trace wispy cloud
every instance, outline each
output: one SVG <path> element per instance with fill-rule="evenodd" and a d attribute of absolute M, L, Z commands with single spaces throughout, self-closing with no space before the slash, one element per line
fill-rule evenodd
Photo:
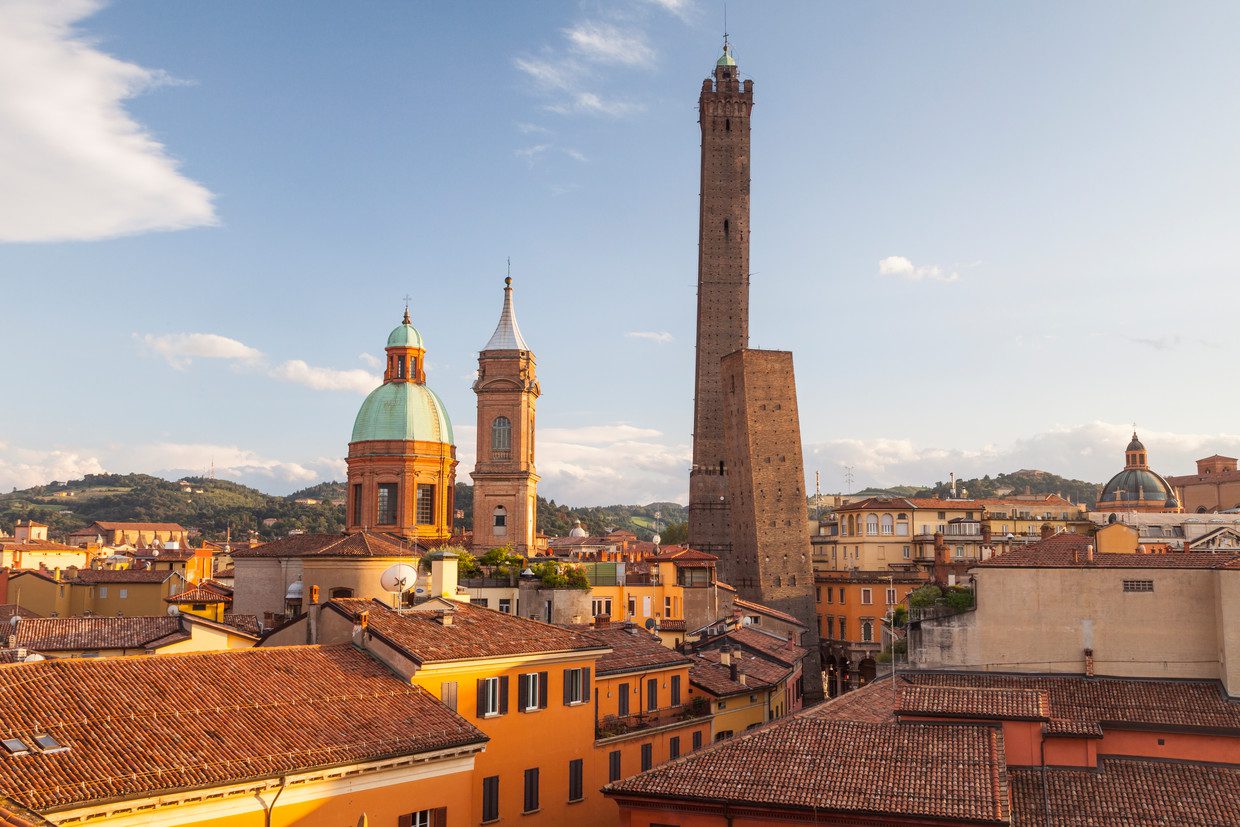
<path fill-rule="evenodd" d="M 373 369 L 380 370 L 384 367 L 384 360 L 371 353 L 365 352 L 358 355 L 359 360 Z"/>
<path fill-rule="evenodd" d="M 648 43 L 644 32 L 632 29 L 621 29 L 613 25 L 590 21 L 585 21 L 562 31 L 569 42 L 571 51 L 597 63 L 633 66 L 651 66 L 656 60 L 655 52 Z"/>
<path fill-rule="evenodd" d="M 0 176 L 5 192 L 0 201 L 0 240 L 29 242 L 101 239 L 156 230 L 170 230 L 217 224 L 211 192 L 179 171 L 177 162 L 124 107 L 125 100 L 159 86 L 172 85 L 166 74 L 107 55 L 75 26 L 102 6 L 93 0 L 53 3 L 33 1 L 0 3 Z"/>
<path fill-rule="evenodd" d="M 367 393 L 382 381 L 381 377 L 362 369 L 338 369 L 312 366 L 301 360 L 288 360 L 272 365 L 264 353 L 235 339 L 211 333 L 181 333 L 158 335 L 147 334 L 134 336 L 146 350 L 162 358 L 179 371 L 187 368 L 196 359 L 217 359 L 229 362 L 244 370 L 260 372 L 279 380 L 301 385 L 317 390 L 339 390 Z M 382 366 L 382 362 L 376 358 L 370 364 L 377 368 Z"/>
<path fill-rule="evenodd" d="M 195 358 L 219 359 L 253 363 L 260 361 L 263 356 L 261 352 L 235 339 L 211 333 L 185 333 L 161 335 L 146 334 L 139 337 L 145 348 L 163 358 L 174 368 L 183 369 L 189 366 Z"/>
<path fill-rule="evenodd" d="M 651 341 L 660 344 L 666 344 L 671 342 L 675 339 L 670 332 L 662 331 L 630 331 L 625 333 L 625 337 L 636 339 Z"/>
<path fill-rule="evenodd" d="M 565 148 L 561 151 L 566 155 L 574 160 L 584 163 L 588 162 L 589 159 L 581 152 L 572 148 Z"/>
<path fill-rule="evenodd" d="M 693 0 L 646 0 L 644 1 L 659 8 L 685 21 L 691 20 L 697 10 L 697 3 Z"/>
<path fill-rule="evenodd" d="M 553 145 L 549 143 L 542 143 L 520 148 L 514 151 L 514 155 L 532 165 L 538 157 L 546 153 Z"/>
<path fill-rule="evenodd" d="M 911 260 L 903 256 L 889 256 L 879 261 L 879 275 L 898 277 L 908 281 L 931 281 L 947 283 L 955 282 L 960 279 L 959 273 L 954 269 L 946 269 L 938 265 L 914 265 Z"/>
<path fill-rule="evenodd" d="M 543 126 L 526 122 L 518 122 L 516 126 L 519 133 L 529 135 L 548 135 L 553 134 L 551 130 Z"/>
<path fill-rule="evenodd" d="M 1167 352 L 1177 350 L 1186 345 L 1193 345 L 1211 348 L 1220 348 L 1220 343 L 1211 340 L 1197 337 L 1187 337 L 1176 334 L 1158 336 L 1142 337 L 1126 337 L 1128 341 L 1154 350 Z"/>

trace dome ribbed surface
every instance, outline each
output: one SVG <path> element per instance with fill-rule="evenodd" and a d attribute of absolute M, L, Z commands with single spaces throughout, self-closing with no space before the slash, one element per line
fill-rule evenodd
<path fill-rule="evenodd" d="M 387 340 L 387 347 L 409 347 L 425 349 L 421 334 L 410 323 L 402 323 L 391 332 Z"/>
<path fill-rule="evenodd" d="M 388 382 L 372 391 L 359 410 L 352 433 L 351 442 L 379 440 L 413 440 L 454 444 L 452 426 L 445 407 L 437 395 L 425 385 L 408 382 Z"/>
<path fill-rule="evenodd" d="M 1159 475 L 1147 469 L 1126 469 L 1115 475 L 1106 485 L 1100 499 L 1099 503 L 1134 501 L 1153 501 L 1164 502 L 1176 499 L 1171 486 Z M 1124 492 L 1121 499 L 1120 491 Z"/>

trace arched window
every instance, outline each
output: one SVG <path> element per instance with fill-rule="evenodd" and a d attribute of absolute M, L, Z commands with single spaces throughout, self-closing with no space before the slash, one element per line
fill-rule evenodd
<path fill-rule="evenodd" d="M 855 519 L 854 515 L 849 514 L 847 524 L 847 535 L 855 535 L 856 528 Z"/>
<path fill-rule="evenodd" d="M 861 628 L 863 642 L 873 642 L 873 622 L 867 619 L 862 621 Z"/>
<path fill-rule="evenodd" d="M 401 379 L 405 377 L 405 361 L 402 357 L 397 357 L 396 362 L 396 378 Z"/>
<path fill-rule="evenodd" d="M 330 590 L 329 595 L 330 599 L 351 598 L 354 596 L 354 591 L 352 588 L 344 587 L 335 587 Z"/>
<path fill-rule="evenodd" d="M 507 452 L 511 450 L 512 430 L 512 426 L 510 421 L 507 417 L 501 416 L 493 420 L 492 429 L 492 451 L 495 453 Z"/>
<path fill-rule="evenodd" d="M 505 536 L 507 525 L 507 514 L 504 506 L 496 506 L 493 512 L 493 535 L 498 536 Z"/>
<path fill-rule="evenodd" d="M 884 535 L 889 535 L 893 534 L 894 524 L 892 515 L 888 514 L 884 514 L 881 519 L 881 533 Z"/>
<path fill-rule="evenodd" d="M 774 578 L 774 586 L 779 587 L 783 584 L 780 576 L 776 575 Z"/>
<path fill-rule="evenodd" d="M 878 535 L 878 517 L 874 514 L 868 514 L 866 517 L 866 533 L 869 535 Z"/>

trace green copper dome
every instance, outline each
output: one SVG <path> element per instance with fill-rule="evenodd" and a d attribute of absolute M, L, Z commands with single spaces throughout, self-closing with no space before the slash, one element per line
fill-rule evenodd
<path fill-rule="evenodd" d="M 413 440 L 454 444 L 452 426 L 445 407 L 437 395 L 427 386 L 411 382 L 388 382 L 373 390 L 359 410 L 352 433 L 351 442 L 382 440 Z M 413 330 L 417 345 L 421 347 L 421 337 Z"/>
<path fill-rule="evenodd" d="M 730 46 L 725 43 L 724 49 L 723 53 L 717 62 L 717 67 L 733 67 L 737 65 L 730 52 Z"/>
<path fill-rule="evenodd" d="M 421 334 L 411 324 L 406 315 L 406 320 L 392 331 L 387 340 L 387 347 L 407 347 L 425 349 Z"/>

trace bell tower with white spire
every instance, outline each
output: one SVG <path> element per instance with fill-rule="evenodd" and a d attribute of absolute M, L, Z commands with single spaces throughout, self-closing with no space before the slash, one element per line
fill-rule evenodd
<path fill-rule="evenodd" d="M 535 370 L 535 357 L 524 340 L 517 322 L 513 301 L 512 278 L 506 277 L 501 317 L 491 338 L 479 354 L 478 375 L 473 387 L 477 397 L 477 447 L 475 468 L 473 472 L 473 548 L 479 555 L 495 547 L 511 546 L 517 554 L 527 555 L 535 551 L 537 474 L 535 468 L 535 404 L 540 392 Z"/>

